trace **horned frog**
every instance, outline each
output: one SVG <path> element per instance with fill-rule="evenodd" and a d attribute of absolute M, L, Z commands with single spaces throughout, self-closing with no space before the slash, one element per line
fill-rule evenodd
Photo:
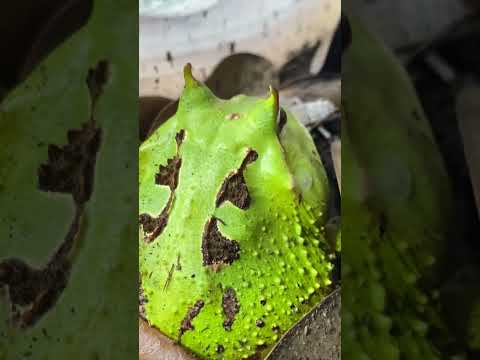
<path fill-rule="evenodd" d="M 306 129 L 289 113 L 280 108 L 278 93 L 272 89 L 267 99 L 239 95 L 227 101 L 215 97 L 211 91 L 192 76 L 191 65 L 184 68 L 185 86 L 176 114 L 159 127 L 140 147 L 139 158 L 140 201 L 139 206 L 139 251 L 141 311 L 149 323 L 202 358 L 217 359 L 262 358 L 279 337 L 326 295 L 329 290 L 332 265 L 329 259 L 329 248 L 323 232 L 328 194 L 327 178 L 316 148 Z"/>

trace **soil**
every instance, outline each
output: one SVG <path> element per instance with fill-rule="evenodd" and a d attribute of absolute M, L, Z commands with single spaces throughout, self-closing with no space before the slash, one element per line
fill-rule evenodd
<path fill-rule="evenodd" d="M 202 300 L 197 300 L 193 306 L 189 309 L 186 315 L 181 324 L 180 333 L 180 337 L 187 331 L 195 329 L 191 322 L 200 312 L 204 306 L 204 301 Z"/>
<path fill-rule="evenodd" d="M 222 304 L 223 309 L 226 320 L 225 320 L 223 325 L 226 331 L 230 331 L 236 316 L 240 309 L 240 305 L 236 297 L 235 291 L 231 288 L 227 288 L 225 292 L 223 297 Z"/>
<path fill-rule="evenodd" d="M 23 260 L 14 258 L 3 260 L 0 264 L 0 288 L 7 284 L 10 297 L 12 311 L 11 315 L 15 325 L 24 328 L 31 327 L 43 316 L 54 307 L 59 298 L 69 281 L 72 264 L 72 255 L 77 245 L 84 211 L 84 204 L 90 199 L 94 186 L 94 178 L 96 160 L 100 148 L 102 131 L 97 126 L 94 115 L 96 101 L 102 92 L 103 86 L 107 80 L 106 63 L 100 62 L 97 67 L 89 70 L 86 80 L 90 90 L 90 96 L 92 104 L 89 121 L 83 125 L 80 130 L 76 129 L 67 131 L 68 144 L 60 147 L 51 143 L 48 147 L 48 162 L 40 165 L 38 169 L 38 187 L 40 191 L 71 194 L 76 209 L 71 224 L 66 235 L 46 265 L 39 269 L 31 266 Z"/>
<path fill-rule="evenodd" d="M 258 156 L 257 152 L 253 150 L 250 150 L 238 170 L 227 177 L 224 182 L 217 196 L 216 203 L 217 209 L 224 201 L 229 201 L 237 207 L 241 209 L 247 209 L 250 204 L 250 197 L 247 185 L 246 184 L 243 173 L 247 165 L 257 160 Z"/>
<path fill-rule="evenodd" d="M 202 243 L 203 266 L 212 266 L 213 269 L 220 270 L 221 265 L 231 264 L 231 263 L 239 258 L 240 247 L 238 242 L 234 240 L 231 240 L 222 235 L 218 229 L 217 223 L 218 219 L 212 217 L 205 226 Z"/>

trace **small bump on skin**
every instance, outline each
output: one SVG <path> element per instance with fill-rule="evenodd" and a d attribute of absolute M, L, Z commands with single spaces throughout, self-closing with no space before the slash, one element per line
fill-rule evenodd
<path fill-rule="evenodd" d="M 241 118 L 241 114 L 237 113 L 232 113 L 227 115 L 226 114 L 226 119 L 229 120 L 233 120 L 231 121 L 238 120 Z"/>

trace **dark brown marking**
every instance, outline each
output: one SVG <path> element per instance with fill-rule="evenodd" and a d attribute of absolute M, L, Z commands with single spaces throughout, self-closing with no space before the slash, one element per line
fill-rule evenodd
<path fill-rule="evenodd" d="M 256 322 L 255 321 L 257 327 L 262 328 L 265 326 L 265 322 L 261 319 L 257 319 Z"/>
<path fill-rule="evenodd" d="M 229 201 L 237 207 L 241 209 L 246 209 L 249 207 L 251 199 L 244 177 L 243 173 L 248 164 L 252 163 L 258 159 L 258 153 L 253 150 L 249 150 L 239 169 L 228 176 L 223 183 L 217 195 L 216 203 L 216 207 L 219 207 L 224 201 Z"/>
<path fill-rule="evenodd" d="M 74 201 L 78 204 L 82 204 L 89 200 L 93 190 L 94 176 L 94 171 L 97 153 L 100 147 L 101 141 L 101 129 L 96 127 L 91 122 L 83 125 L 82 130 L 70 130 L 67 135 L 68 139 L 68 144 L 62 147 L 57 146 L 52 144 L 48 146 L 48 163 L 40 165 L 38 172 L 38 186 L 40 190 L 48 192 L 54 192 L 72 194 Z"/>
<path fill-rule="evenodd" d="M 51 144 L 48 147 L 48 163 L 40 165 L 38 172 L 38 186 L 40 190 L 50 192 L 67 193 L 72 195 L 76 204 L 82 204 L 89 200 L 93 190 L 95 164 L 102 137 L 102 132 L 100 128 L 96 126 L 95 111 L 96 104 L 99 97 L 102 93 L 109 77 L 109 65 L 107 61 L 100 61 L 96 67 L 89 70 L 86 81 L 89 89 L 91 104 L 90 120 L 82 126 L 80 130 L 69 130 L 67 133 L 68 144 L 62 147 Z"/>
<path fill-rule="evenodd" d="M 154 218 L 147 214 L 141 214 L 139 217 L 139 222 L 142 226 L 145 234 L 144 240 L 148 243 L 152 242 L 155 239 L 161 234 L 167 225 L 170 212 L 173 206 L 174 198 L 174 193 L 172 192 L 170 196 L 166 206 L 158 217 Z"/>
<path fill-rule="evenodd" d="M 146 319 L 145 305 L 148 301 L 148 300 L 144 293 L 142 284 L 141 280 L 141 276 L 139 276 L 139 315 L 144 319 Z"/>
<path fill-rule="evenodd" d="M 181 129 L 176 135 L 176 139 L 177 147 L 177 152 L 178 152 L 181 145 L 182 144 L 185 137 L 185 130 Z"/>
<path fill-rule="evenodd" d="M 218 219 L 213 217 L 206 223 L 203 235 L 202 243 L 203 265 L 206 266 L 211 266 L 215 270 L 219 265 L 230 264 L 239 258 L 239 254 L 240 248 L 238 242 L 234 240 L 231 240 L 223 236 L 219 231 L 217 223 Z"/>
<path fill-rule="evenodd" d="M 26 328 L 32 326 L 47 312 L 53 307 L 67 285 L 69 278 L 72 264 L 71 257 L 77 236 L 79 232 L 81 218 L 83 211 L 83 207 L 78 207 L 69 230 L 63 242 L 43 269 L 37 269 L 32 267 L 20 259 L 13 258 L 3 261 L 0 265 L 0 287 L 7 286 L 9 293 L 9 298 L 13 308 L 12 318 L 13 322 L 21 328 Z"/>
<path fill-rule="evenodd" d="M 103 92 L 105 86 L 108 82 L 110 75 L 110 66 L 108 61 L 102 59 L 95 68 L 90 69 L 87 75 L 87 84 L 89 89 L 92 108 L 96 106 L 97 101 L 99 97 Z"/>
<path fill-rule="evenodd" d="M 235 290 L 231 288 L 227 288 L 223 296 L 222 305 L 225 317 L 226 318 L 223 324 L 223 326 L 226 331 L 230 331 L 233 324 L 235 320 L 236 315 L 240 309 L 240 305 L 237 299 Z"/>
<path fill-rule="evenodd" d="M 177 188 L 178 182 L 179 171 L 180 171 L 182 161 L 180 157 L 180 148 L 185 136 L 185 132 L 182 128 L 176 135 L 175 138 L 177 146 L 176 155 L 172 158 L 167 160 L 167 166 L 159 165 L 159 172 L 155 176 L 155 183 L 158 185 L 162 185 L 169 186 L 172 192 Z"/>
<path fill-rule="evenodd" d="M 218 345 L 216 349 L 216 352 L 218 353 L 222 353 L 226 350 L 225 349 L 223 345 Z"/>
<path fill-rule="evenodd" d="M 173 158 L 167 160 L 167 166 L 159 165 L 159 172 L 155 176 L 155 184 L 160 185 L 169 186 L 172 192 L 175 190 L 178 184 L 178 176 L 182 160 L 178 155 Z"/>
<path fill-rule="evenodd" d="M 144 213 L 139 215 L 139 223 L 142 227 L 145 235 L 144 239 L 148 244 L 159 236 L 167 226 L 171 210 L 172 210 L 175 198 L 175 191 L 178 185 L 178 179 L 182 161 L 179 155 L 181 145 L 185 136 L 185 130 L 181 130 L 176 134 L 175 138 L 177 145 L 177 154 L 172 158 L 167 160 L 167 166 L 159 165 L 159 171 L 155 176 L 155 183 L 158 185 L 168 186 L 171 191 L 168 201 L 161 213 L 157 217 L 153 217 L 149 214 Z"/>
<path fill-rule="evenodd" d="M 52 144 L 48 145 L 48 160 L 46 164 L 40 164 L 38 171 L 38 188 L 42 191 L 63 193 L 72 195 L 75 207 L 75 212 L 68 231 L 60 245 L 43 268 L 34 268 L 22 260 L 14 258 L 5 260 L 0 263 L 0 288 L 8 287 L 9 298 L 11 303 L 13 323 L 21 328 L 31 327 L 55 305 L 68 283 L 73 262 L 73 257 L 80 231 L 84 210 L 84 205 L 90 198 L 93 192 L 95 166 L 97 155 L 101 145 L 102 133 L 96 123 L 95 114 L 96 103 L 108 80 L 108 62 L 102 60 L 97 66 L 89 71 L 86 78 L 91 102 L 90 119 L 78 130 L 69 130 L 67 134 L 68 144 L 61 147 Z"/>
<path fill-rule="evenodd" d="M 194 325 L 193 327 L 192 321 L 200 312 L 204 306 L 204 301 L 202 300 L 197 300 L 195 304 L 190 308 L 181 323 L 180 330 L 180 338 L 187 331 L 194 330 Z"/>

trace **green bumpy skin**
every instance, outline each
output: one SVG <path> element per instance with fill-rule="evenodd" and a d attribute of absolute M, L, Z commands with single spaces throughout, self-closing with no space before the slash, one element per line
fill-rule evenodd
<path fill-rule="evenodd" d="M 443 262 L 442 256 L 451 218 L 451 192 L 447 175 L 430 129 L 408 76 L 392 55 L 354 19 L 350 18 L 352 42 L 345 54 L 342 69 L 342 102 L 344 118 L 342 125 L 342 284 L 342 359 L 357 360 L 439 359 L 443 358 L 432 338 L 432 333 L 443 335 L 444 327 L 440 319 L 435 289 L 440 279 L 435 279 L 436 266 Z"/>
<path fill-rule="evenodd" d="M 470 348 L 476 351 L 480 351 L 480 301 L 477 301 L 473 307 L 470 318 L 469 337 L 469 344 Z"/>
<path fill-rule="evenodd" d="M 216 98 L 209 89 L 192 78 L 191 69 L 188 64 L 185 69 L 185 85 L 177 113 L 159 128 L 140 146 L 140 203 L 139 262 L 146 319 L 149 323 L 199 356 L 208 359 L 241 359 L 255 355 L 263 357 L 279 337 L 326 295 L 330 281 L 329 276 L 332 266 L 328 258 L 329 249 L 323 234 L 328 189 L 326 175 L 313 142 L 305 128 L 289 114 L 282 119 L 287 121 L 280 132 L 276 119 L 281 119 L 277 93 L 273 89 L 268 100 L 240 95 L 227 101 Z M 248 192 L 249 201 L 219 200 L 219 193 L 232 174 L 244 174 L 229 184 L 239 193 Z M 166 210 L 167 216 L 163 226 L 157 221 Z"/>

